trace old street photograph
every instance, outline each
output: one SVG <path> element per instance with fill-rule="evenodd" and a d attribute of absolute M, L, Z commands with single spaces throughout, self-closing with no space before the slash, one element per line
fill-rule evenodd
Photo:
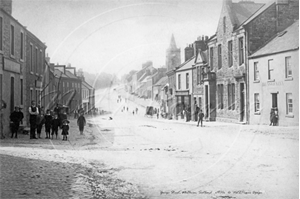
<path fill-rule="evenodd" d="M 299 0 L 0 0 L 0 199 L 149 199 L 299 199 Z"/>

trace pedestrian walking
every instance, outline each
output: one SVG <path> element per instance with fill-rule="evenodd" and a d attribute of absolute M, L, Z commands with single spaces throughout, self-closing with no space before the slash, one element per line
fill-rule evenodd
<path fill-rule="evenodd" d="M 45 118 L 45 125 L 46 139 L 50 139 L 50 133 L 52 122 L 52 118 L 53 120 L 51 113 L 50 115 L 50 111 L 51 110 L 47 109 L 46 114 L 44 118 Z"/>
<path fill-rule="evenodd" d="M 138 112 L 138 108 L 136 108 L 136 115 Z"/>
<path fill-rule="evenodd" d="M 14 133 L 15 134 L 15 138 L 17 138 L 17 135 L 19 127 L 20 121 L 19 112 L 19 108 L 16 106 L 14 111 L 11 113 L 10 118 L 10 124 L 11 134 L 11 138 L 13 138 L 14 137 Z"/>
<path fill-rule="evenodd" d="M 60 121 L 57 115 L 55 113 L 54 118 L 52 121 L 52 125 L 51 123 L 52 129 L 52 133 L 51 134 L 53 140 L 53 135 L 55 134 L 56 135 L 56 139 L 57 139 L 58 131 L 58 129 L 60 125 Z"/>
<path fill-rule="evenodd" d="M 67 141 L 67 135 L 69 135 L 69 124 L 68 126 L 69 122 L 69 121 L 65 119 L 64 121 L 63 119 L 62 126 L 62 130 L 63 140 Z"/>
<path fill-rule="evenodd" d="M 127 110 L 128 112 L 128 108 L 127 106 Z"/>
<path fill-rule="evenodd" d="M 134 109 L 133 112 L 132 112 L 134 116 L 135 111 L 134 113 Z"/>
<path fill-rule="evenodd" d="M 274 126 L 275 122 L 275 109 L 273 108 L 271 108 L 270 117 L 270 126 Z"/>
<path fill-rule="evenodd" d="M 86 125 L 86 121 L 84 116 L 83 113 L 81 113 L 77 121 L 77 125 L 79 126 L 80 135 L 83 135 L 84 127 Z"/>
<path fill-rule="evenodd" d="M 29 120 L 30 124 L 30 139 L 37 139 L 35 133 L 36 128 L 37 116 L 39 114 L 38 110 L 36 106 L 36 102 L 34 100 L 31 102 L 31 106 L 29 108 L 29 112 L 30 116 Z"/>
<path fill-rule="evenodd" d="M 41 138 L 40 135 L 41 135 L 41 131 L 45 121 L 44 120 L 44 112 L 42 109 L 39 115 L 37 115 L 37 138 Z"/>
<path fill-rule="evenodd" d="M 203 121 L 204 115 L 201 109 L 198 115 L 198 123 L 197 125 L 198 127 L 200 122 L 201 124 L 201 128 L 203 125 Z"/>

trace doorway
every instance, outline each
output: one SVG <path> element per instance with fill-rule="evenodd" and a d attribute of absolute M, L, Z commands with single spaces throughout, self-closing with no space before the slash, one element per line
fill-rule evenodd
<path fill-rule="evenodd" d="M 278 108 L 278 104 L 277 101 L 278 103 L 277 98 L 278 93 L 271 93 L 272 95 L 272 108 Z"/>
<path fill-rule="evenodd" d="M 244 93 L 245 95 L 244 90 L 244 83 L 240 83 L 240 122 L 243 122 L 244 121 L 245 113 L 245 109 L 244 104 L 245 106 L 244 100 L 245 98 Z"/>

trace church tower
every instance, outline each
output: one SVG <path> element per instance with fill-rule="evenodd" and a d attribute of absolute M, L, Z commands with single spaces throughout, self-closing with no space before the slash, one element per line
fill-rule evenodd
<path fill-rule="evenodd" d="M 176 45 L 174 35 L 172 34 L 170 45 L 168 49 L 166 51 L 166 64 L 167 72 L 174 69 L 181 64 L 181 61 L 180 48 L 177 48 Z"/>

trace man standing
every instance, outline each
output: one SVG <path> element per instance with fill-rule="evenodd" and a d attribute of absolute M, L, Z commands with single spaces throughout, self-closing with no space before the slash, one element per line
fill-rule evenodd
<path fill-rule="evenodd" d="M 11 133 L 12 133 L 11 137 L 12 139 L 15 133 L 15 138 L 17 138 L 17 133 L 19 128 L 20 120 L 19 111 L 19 107 L 16 106 L 14 111 L 13 111 L 10 116 L 10 121 Z"/>
<path fill-rule="evenodd" d="M 29 112 L 30 116 L 29 121 L 30 119 L 30 139 L 37 139 L 35 135 L 36 125 L 37 120 L 37 116 L 39 113 L 38 108 L 36 106 L 36 102 L 34 100 L 31 102 L 31 106 L 29 108 Z"/>
<path fill-rule="evenodd" d="M 196 126 L 199 126 L 200 121 L 201 123 L 201 127 L 202 127 L 204 115 L 202 112 L 202 110 L 200 110 L 198 117 L 198 125 Z"/>

